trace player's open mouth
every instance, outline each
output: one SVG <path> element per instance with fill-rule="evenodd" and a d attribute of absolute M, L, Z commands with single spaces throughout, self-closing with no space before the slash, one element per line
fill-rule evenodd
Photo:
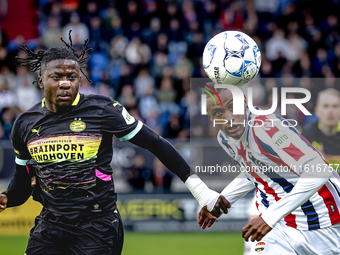
<path fill-rule="evenodd" d="M 240 126 L 238 125 L 236 126 L 235 126 L 227 128 L 228 133 L 236 133 L 240 128 Z"/>

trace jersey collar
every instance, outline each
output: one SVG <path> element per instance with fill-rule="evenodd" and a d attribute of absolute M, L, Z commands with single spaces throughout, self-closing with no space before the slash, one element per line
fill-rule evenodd
<path fill-rule="evenodd" d="M 321 130 L 323 126 L 319 121 L 318 125 L 318 129 Z M 340 132 L 340 121 L 338 122 L 337 131 Z"/>
<path fill-rule="evenodd" d="M 78 93 L 75 99 L 72 104 L 72 106 L 76 106 L 79 102 L 80 98 L 80 94 Z M 41 107 L 44 107 L 45 105 L 45 98 L 43 98 L 41 105 Z"/>

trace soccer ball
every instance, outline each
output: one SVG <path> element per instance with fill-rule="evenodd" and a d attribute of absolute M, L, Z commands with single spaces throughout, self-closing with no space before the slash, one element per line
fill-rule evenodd
<path fill-rule="evenodd" d="M 260 68 L 261 62 L 261 53 L 255 41 L 243 32 L 235 31 L 224 31 L 214 36 L 206 45 L 203 54 L 203 67 L 208 77 L 216 84 L 226 84 L 238 86 L 241 86 L 251 81 L 257 74 Z"/>

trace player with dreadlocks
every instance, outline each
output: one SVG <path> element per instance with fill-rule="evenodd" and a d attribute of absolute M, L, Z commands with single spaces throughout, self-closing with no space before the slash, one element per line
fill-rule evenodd
<path fill-rule="evenodd" d="M 9 207 L 21 205 L 32 195 L 34 200 L 38 201 L 44 206 L 34 225 L 31 231 L 26 251 L 26 255 L 51 254 L 98 254 L 102 255 L 121 254 L 123 239 L 122 222 L 116 207 L 117 196 L 112 178 L 112 170 L 110 164 L 113 153 L 112 138 L 114 134 L 120 141 L 127 140 L 136 145 L 149 150 L 185 183 L 200 205 L 212 210 L 219 196 L 216 192 L 211 190 L 195 175 L 191 175 L 190 167 L 176 150 L 163 138 L 129 114 L 123 106 L 111 98 L 98 95 L 85 95 L 78 93 L 82 74 L 86 63 L 87 54 L 91 49 L 86 49 L 87 39 L 80 54 L 73 48 L 70 34 L 70 44 L 63 41 L 67 47 L 54 47 L 34 54 L 27 46 L 19 47 L 29 55 L 23 60 L 32 72 L 41 71 L 38 80 L 40 88 L 44 89 L 45 98 L 17 118 L 12 131 L 12 141 L 16 154 L 16 172 L 6 191 L 0 194 L 0 212 Z"/>

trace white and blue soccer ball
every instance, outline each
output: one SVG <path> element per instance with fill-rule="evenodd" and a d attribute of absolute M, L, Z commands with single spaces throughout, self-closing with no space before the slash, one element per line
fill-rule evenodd
<path fill-rule="evenodd" d="M 241 86 L 251 81 L 258 73 L 261 63 L 261 53 L 255 41 L 243 32 L 235 31 L 224 31 L 214 36 L 206 45 L 203 54 L 203 67 L 208 77 L 216 84 L 226 84 L 238 86 Z"/>

